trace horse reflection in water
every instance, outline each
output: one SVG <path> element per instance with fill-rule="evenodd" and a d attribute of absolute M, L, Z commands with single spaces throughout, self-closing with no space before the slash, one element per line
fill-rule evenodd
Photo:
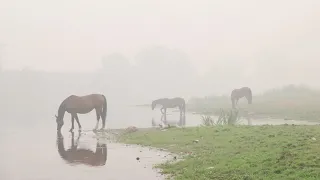
<path fill-rule="evenodd" d="M 57 131 L 57 142 L 58 152 L 62 159 L 64 159 L 67 163 L 72 165 L 81 164 L 89 166 L 103 166 L 106 164 L 107 158 L 107 147 L 105 143 L 101 143 L 101 145 L 98 141 L 96 145 L 96 150 L 94 153 L 93 151 L 88 149 L 78 148 L 79 138 L 80 140 L 81 133 L 79 133 L 79 135 L 75 143 L 74 140 L 74 134 L 75 133 L 71 132 L 72 136 L 71 142 L 71 146 L 72 147 L 67 150 L 65 150 L 63 137 L 60 131 Z"/>
<path fill-rule="evenodd" d="M 171 125 L 177 125 L 181 127 L 181 126 L 185 126 L 186 124 L 186 116 L 182 115 L 181 117 L 180 115 L 180 118 L 178 122 L 176 121 L 168 121 L 167 118 L 167 114 L 162 114 L 161 117 L 161 124 L 157 124 L 154 119 L 153 117 L 152 120 L 152 125 L 153 127 L 158 126 L 162 126 L 162 124 L 166 126 Z"/>

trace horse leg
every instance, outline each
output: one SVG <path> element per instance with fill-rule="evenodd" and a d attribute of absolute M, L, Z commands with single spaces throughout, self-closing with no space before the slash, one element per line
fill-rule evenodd
<path fill-rule="evenodd" d="M 71 114 L 71 121 L 72 125 L 70 130 L 68 131 L 73 132 L 74 126 L 74 117 L 75 119 L 74 114 Z"/>
<path fill-rule="evenodd" d="M 105 120 L 107 119 L 103 119 L 103 114 L 102 116 L 103 112 L 103 108 L 102 108 L 98 111 L 99 113 L 101 115 L 99 115 L 102 121 L 102 128 L 101 126 L 100 130 L 104 130 L 105 128 Z"/>
<path fill-rule="evenodd" d="M 79 134 L 75 144 L 77 148 L 81 135 L 80 131 L 79 130 Z"/>
<path fill-rule="evenodd" d="M 180 117 L 182 117 L 183 111 L 183 106 L 179 106 L 180 113 Z"/>
<path fill-rule="evenodd" d="M 74 141 L 74 132 L 71 132 L 71 149 L 74 149 L 76 147 Z"/>
<path fill-rule="evenodd" d="M 78 116 L 79 115 L 75 114 L 75 118 L 78 125 L 79 131 L 80 132 L 82 128 L 80 123 L 79 120 Z"/>
<path fill-rule="evenodd" d="M 236 99 L 236 103 L 235 103 L 237 107 L 239 99 L 240 98 Z"/>
<path fill-rule="evenodd" d="M 95 130 L 99 129 L 98 128 L 100 118 L 101 114 L 100 116 L 101 112 L 100 114 L 98 109 L 96 109 L 96 113 L 97 119 L 96 125 L 94 129 Z"/>
<path fill-rule="evenodd" d="M 167 118 L 166 114 L 167 116 L 166 111 L 166 107 L 164 110 L 163 116 L 164 114 L 164 120 L 166 124 L 167 122 Z"/>
<path fill-rule="evenodd" d="M 231 98 L 232 105 L 232 109 L 235 109 L 235 99 L 233 98 Z"/>
<path fill-rule="evenodd" d="M 164 108 L 163 114 L 166 116 L 166 112 L 167 108 Z"/>
<path fill-rule="evenodd" d="M 163 106 L 160 110 L 162 114 L 164 114 L 163 109 L 164 111 L 164 107 Z"/>

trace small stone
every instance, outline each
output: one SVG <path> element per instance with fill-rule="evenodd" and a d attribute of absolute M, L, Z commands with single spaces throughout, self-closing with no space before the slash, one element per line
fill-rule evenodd
<path fill-rule="evenodd" d="M 198 143 L 199 141 L 200 140 L 195 140 L 192 142 Z"/>
<path fill-rule="evenodd" d="M 315 141 L 317 139 L 315 137 L 311 138 L 311 139 Z"/>
<path fill-rule="evenodd" d="M 141 159 L 138 157 L 135 159 L 139 161 Z"/>

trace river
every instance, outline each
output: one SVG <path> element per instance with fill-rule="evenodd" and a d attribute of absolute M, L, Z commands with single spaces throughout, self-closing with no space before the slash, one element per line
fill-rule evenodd
<path fill-rule="evenodd" d="M 155 170 L 152 170 L 152 164 L 163 162 L 167 154 L 158 152 L 145 148 L 128 146 L 114 143 L 98 142 L 97 136 L 91 131 L 95 124 L 96 120 L 94 111 L 86 115 L 79 115 L 80 122 L 83 128 L 83 134 L 77 133 L 77 126 L 76 122 L 74 134 L 68 132 L 70 125 L 70 115 L 66 113 L 65 121 L 61 134 L 57 134 L 54 113 L 40 119 L 30 119 L 26 118 L 16 119 L 2 119 L 3 125 L 0 132 L 0 140 L 1 144 L 0 153 L 1 158 L 0 167 L 0 179 L 7 180 L 60 180 L 64 179 L 69 180 L 96 179 L 94 180 L 106 179 L 110 180 L 141 179 L 163 179 L 163 176 L 159 176 Z M 114 107 L 110 106 L 108 110 L 107 119 L 107 127 L 112 129 L 125 128 L 129 126 L 135 126 L 139 128 L 146 128 L 154 125 L 161 124 L 161 115 L 159 109 L 153 111 L 149 108 L 145 107 Z M 254 125 L 269 124 L 318 124 L 318 123 L 302 121 L 287 121 L 279 119 L 273 119 L 257 120 L 251 119 L 250 124 Z M 199 114 L 186 113 L 185 126 L 196 126 L 201 124 L 201 118 Z M 168 111 L 167 120 L 172 123 L 179 120 L 179 112 Z M 241 123 L 247 124 L 245 120 Z M 135 158 L 140 157 L 139 161 Z M 72 147 L 72 139 L 74 143 Z"/>

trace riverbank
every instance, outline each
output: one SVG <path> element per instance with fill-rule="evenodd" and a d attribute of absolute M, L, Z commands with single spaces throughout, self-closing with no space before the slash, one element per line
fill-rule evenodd
<path fill-rule="evenodd" d="M 303 86 L 289 85 L 279 88 L 271 89 L 260 94 L 253 92 L 252 104 L 248 105 L 246 98 L 241 98 L 238 103 L 238 108 L 241 114 L 245 114 L 248 112 L 250 112 L 252 118 L 260 119 L 261 118 L 270 118 L 290 120 L 290 119 L 299 120 L 305 120 L 320 121 L 320 91 L 317 89 L 313 89 Z M 231 109 L 232 105 L 230 95 L 223 96 L 219 96 L 199 97 L 191 98 L 188 102 L 187 107 L 187 111 L 191 112 L 195 112 L 200 114 L 219 115 L 221 109 L 227 110 Z"/>
<path fill-rule="evenodd" d="M 271 118 L 289 120 L 301 120 L 316 121 L 320 121 L 320 109 L 317 104 L 311 105 L 306 104 L 296 105 L 289 105 L 282 103 L 257 102 L 253 105 L 248 105 L 244 103 L 240 104 L 238 109 L 241 116 L 245 115 L 249 112 L 252 118 Z M 224 104 L 218 104 L 210 106 L 203 106 L 190 104 L 187 108 L 187 112 L 198 114 L 202 114 L 219 116 L 222 108 L 225 112 L 231 110 L 231 104 L 226 103 Z"/>
<path fill-rule="evenodd" d="M 183 160 L 175 163 L 166 163 L 156 166 L 163 170 L 163 173 L 173 176 L 178 180 L 195 179 L 219 179 L 223 180 L 232 179 L 262 179 L 266 180 L 281 179 L 297 179 L 312 180 L 320 178 L 320 156 L 318 155 L 320 138 L 320 126 L 315 126 L 277 125 L 279 126 L 264 125 L 266 126 L 234 126 L 212 127 L 172 128 L 162 131 L 155 129 L 146 129 L 123 135 L 119 140 L 124 143 L 135 144 L 166 149 L 173 153 L 188 154 Z"/>

